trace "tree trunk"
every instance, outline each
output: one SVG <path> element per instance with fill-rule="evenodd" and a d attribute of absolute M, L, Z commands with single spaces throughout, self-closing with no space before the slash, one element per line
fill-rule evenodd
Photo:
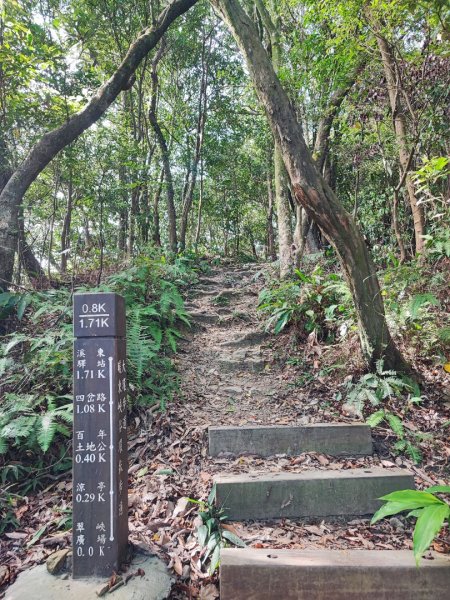
<path fill-rule="evenodd" d="M 19 230 L 19 235 L 18 242 L 19 246 L 18 251 L 19 261 L 33 286 L 38 289 L 49 286 L 49 281 L 41 265 L 26 240 L 23 211 L 21 206 L 18 222 Z"/>
<path fill-rule="evenodd" d="M 162 187 L 164 179 L 164 169 L 161 169 L 161 175 L 160 173 L 159 183 L 154 196 L 153 201 L 153 233 L 152 238 L 154 243 L 156 247 L 161 247 L 160 225 L 159 210 L 159 202 L 161 195 L 162 191 Z"/>
<path fill-rule="evenodd" d="M 341 86 L 332 93 L 330 97 L 326 108 L 319 122 L 317 132 L 314 143 L 313 155 L 318 171 L 323 174 L 329 151 L 330 134 L 334 119 L 337 115 L 344 100 L 353 86 L 358 76 L 366 66 L 367 57 L 362 54 L 353 71 L 349 75 Z"/>
<path fill-rule="evenodd" d="M 353 297 L 358 321 L 362 354 L 369 367 L 374 368 L 377 359 L 383 359 L 385 367 L 410 372 L 410 369 L 395 345 L 387 326 L 381 293 L 375 267 L 362 235 L 355 222 L 317 171 L 304 139 L 301 126 L 297 120 L 295 112 L 275 73 L 270 60 L 260 41 L 256 30 L 252 22 L 236 0 L 211 0 L 232 32 L 243 54 L 257 94 L 264 108 L 273 133 L 279 144 L 295 198 L 320 227 L 335 248 Z"/>
<path fill-rule="evenodd" d="M 195 238 L 195 253 L 197 254 L 200 237 L 202 217 L 203 202 L 204 190 L 203 165 L 203 157 L 201 157 L 200 162 L 200 188 L 198 209 L 197 222 Z"/>
<path fill-rule="evenodd" d="M 276 142 L 274 153 L 275 177 L 275 192 L 277 213 L 280 273 L 280 278 L 284 279 L 292 275 L 294 263 L 293 250 L 293 240 L 291 220 L 291 210 L 288 197 L 287 188 L 287 179 L 282 154 Z"/>
<path fill-rule="evenodd" d="M 118 245 L 119 250 L 122 257 L 125 255 L 127 248 L 128 216 L 128 195 L 126 183 L 126 173 L 124 165 L 120 164 L 118 168 L 118 174 L 121 191 L 121 199 L 122 205 L 119 210 L 119 222 Z"/>
<path fill-rule="evenodd" d="M 176 222 L 176 213 L 174 201 L 174 191 L 173 180 L 170 163 L 169 149 L 165 138 L 156 116 L 156 106 L 158 86 L 157 66 L 162 57 L 165 45 L 161 44 L 160 48 L 153 61 L 151 74 L 152 80 L 152 93 L 149 114 L 149 120 L 155 133 L 160 150 L 163 166 L 166 184 L 167 211 L 168 215 L 168 236 L 170 249 L 173 253 L 177 252 L 178 246 Z"/>
<path fill-rule="evenodd" d="M 18 218 L 19 207 L 13 198 L 8 198 L 4 201 L 0 201 L 0 292 L 4 289 L 8 288 L 12 281 L 13 273 L 15 252 L 18 245 L 19 225 Z M 3 192 L 12 175 L 12 171 L 9 166 L 8 153 L 7 147 L 2 135 L 0 135 L 0 199 L 2 198 Z"/>
<path fill-rule="evenodd" d="M 272 261 L 276 261 L 277 257 L 275 247 L 275 240 L 273 223 L 274 205 L 274 197 L 272 183 L 272 178 L 270 173 L 268 173 L 267 180 L 268 207 L 267 214 L 267 258 Z"/>
<path fill-rule="evenodd" d="M 139 185 L 132 189 L 131 198 L 131 207 L 129 219 L 128 247 L 127 252 L 129 257 L 133 256 L 136 240 L 137 227 L 137 223 L 139 214 L 139 199 L 141 190 Z"/>
<path fill-rule="evenodd" d="M 275 185 L 275 198 L 277 214 L 280 274 L 281 279 L 288 277 L 292 274 L 294 267 L 293 239 L 291 217 L 291 211 L 289 203 L 288 186 L 286 171 L 276 137 L 274 137 L 274 152 L 273 156 Z M 279 35 L 280 19 L 276 17 L 275 23 L 265 6 L 263 0 L 256 0 L 256 5 L 258 12 L 270 39 L 270 45 L 272 65 L 276 75 L 279 71 L 281 48 Z M 274 2 L 272 8 L 275 13 L 276 10 L 276 4 Z"/>
<path fill-rule="evenodd" d="M 61 261 L 60 270 L 63 275 L 67 272 L 68 255 L 67 256 L 70 245 L 70 230 L 72 217 L 73 201 L 73 190 L 72 171 L 70 170 L 68 189 L 68 198 L 61 236 Z"/>
<path fill-rule="evenodd" d="M 404 172 L 408 173 L 411 161 L 407 138 L 407 123 L 400 98 L 401 87 L 401 83 L 399 79 L 393 51 L 391 47 L 388 43 L 381 35 L 377 34 L 377 42 L 381 57 L 386 80 L 396 139 L 398 147 L 400 168 L 400 172 Z M 409 174 L 405 174 L 405 184 L 413 217 L 415 237 L 415 250 L 417 255 L 423 253 L 425 241 L 423 237 L 425 233 L 425 216 L 422 206 L 418 203 L 414 188 L 413 182 Z"/>
<path fill-rule="evenodd" d="M 189 214 L 191 209 L 197 177 L 198 169 L 203 143 L 204 131 L 206 120 L 207 96 L 208 72 L 208 63 L 206 60 L 206 38 L 204 34 L 202 48 L 202 72 L 199 97 L 197 126 L 196 133 L 196 142 L 191 173 L 184 196 L 180 227 L 180 250 L 184 251 L 186 244 L 186 236 Z"/>
<path fill-rule="evenodd" d="M 129 89 L 132 84 L 135 71 L 147 54 L 154 48 L 173 21 L 195 4 L 198 0 L 175 0 L 164 9 L 153 27 L 144 29 L 139 36 L 131 45 L 122 63 L 107 82 L 102 85 L 83 109 L 71 117 L 61 126 L 45 134 L 33 147 L 27 157 L 11 177 L 0 195 L 0 279 L 11 281 L 17 244 L 19 207 L 26 191 L 41 172 L 57 154 L 100 118 L 123 90 Z"/>

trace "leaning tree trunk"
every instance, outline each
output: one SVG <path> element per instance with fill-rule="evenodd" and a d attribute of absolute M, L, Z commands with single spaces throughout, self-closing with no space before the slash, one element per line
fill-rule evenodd
<path fill-rule="evenodd" d="M 18 234 L 18 215 L 23 196 L 36 178 L 55 156 L 100 118 L 123 90 L 129 89 L 132 85 L 134 73 L 145 57 L 156 45 L 173 21 L 192 7 L 198 0 L 173 0 L 161 13 L 153 27 L 144 29 L 130 47 L 121 64 L 108 81 L 101 86 L 83 109 L 71 117 L 61 126 L 45 134 L 33 147 L 27 157 L 10 178 L 0 196 L 0 280 L 11 281 Z"/>
<path fill-rule="evenodd" d="M 257 94 L 264 108 L 273 133 L 279 144 L 295 198 L 319 226 L 335 248 L 352 294 L 358 321 L 362 353 L 369 367 L 373 369 L 377 359 L 384 359 L 386 367 L 409 372 L 410 369 L 395 345 L 387 326 L 376 270 L 363 237 L 355 222 L 317 171 L 304 139 L 301 127 L 291 104 L 275 73 L 267 53 L 261 43 L 254 25 L 237 0 L 211 0 L 232 32 L 243 54 Z"/>
<path fill-rule="evenodd" d="M 355 66 L 342 83 L 331 95 L 319 122 L 313 148 L 313 156 L 317 170 L 323 175 L 328 184 L 333 188 L 331 181 L 332 177 L 332 170 L 330 166 L 329 145 L 330 147 L 330 135 L 334 120 L 339 112 L 342 104 L 357 79 L 358 75 L 364 70 L 367 62 L 367 56 L 360 55 Z M 299 231 L 296 231 L 296 238 L 295 242 L 296 250 L 296 263 L 298 267 L 306 245 L 310 252 L 318 252 L 321 246 L 320 241 L 320 231 L 303 209 L 301 209 L 301 236 Z"/>

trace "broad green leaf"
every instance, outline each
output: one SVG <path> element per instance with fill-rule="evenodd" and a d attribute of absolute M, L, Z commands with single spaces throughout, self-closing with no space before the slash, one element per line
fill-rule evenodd
<path fill-rule="evenodd" d="M 217 544 L 212 555 L 211 560 L 209 571 L 209 574 L 212 575 L 220 564 L 220 555 L 221 545 Z"/>
<path fill-rule="evenodd" d="M 245 542 L 238 537 L 238 536 L 227 530 L 223 530 L 222 533 L 222 537 L 226 539 L 236 546 L 244 548 L 246 546 Z"/>
<path fill-rule="evenodd" d="M 429 506 L 423 510 L 416 523 L 413 538 L 415 560 L 417 565 L 418 565 L 422 555 L 429 547 L 434 538 L 443 526 L 444 521 L 448 518 L 450 511 L 450 507 L 444 504 Z"/>
<path fill-rule="evenodd" d="M 47 528 L 47 525 L 45 525 L 36 531 L 31 540 L 27 544 L 27 548 L 28 548 L 34 545 L 42 536 L 45 532 Z"/>
<path fill-rule="evenodd" d="M 200 525 L 197 530 L 197 535 L 200 546 L 204 547 L 205 545 L 208 534 L 208 528 L 204 525 Z"/>
<path fill-rule="evenodd" d="M 375 513 L 371 520 L 371 525 L 388 516 L 400 513 L 410 509 L 415 509 L 421 507 L 416 503 L 412 503 L 410 506 L 405 503 L 397 502 L 387 502 Z"/>
<path fill-rule="evenodd" d="M 418 518 L 424 509 L 425 508 L 420 508 L 422 509 L 416 509 L 409 512 L 406 516 L 406 518 L 408 518 L 413 517 Z"/>
<path fill-rule="evenodd" d="M 416 319 L 418 316 L 421 307 L 427 305 L 439 305 L 439 301 L 433 294 L 429 293 L 425 293 L 423 294 L 419 294 L 413 297 L 411 301 L 409 309 L 410 313 L 412 319 Z"/>
<path fill-rule="evenodd" d="M 388 501 L 375 514 L 370 522 L 373 524 L 387 516 L 410 510 L 420 509 L 426 506 L 435 505 L 441 505 L 446 504 L 431 494 L 424 492 L 412 490 L 404 490 L 402 491 L 394 492 L 379 499 Z"/>
<path fill-rule="evenodd" d="M 450 486 L 446 485 L 436 485 L 427 489 L 426 492 L 432 493 L 431 492 L 435 493 L 437 492 L 450 494 Z"/>
<path fill-rule="evenodd" d="M 214 484 L 211 489 L 210 493 L 209 493 L 207 502 L 210 506 L 211 505 L 215 502 L 216 496 L 216 484 Z"/>
<path fill-rule="evenodd" d="M 19 320 L 21 320 L 28 305 L 30 301 L 29 297 L 27 295 L 23 295 L 20 299 L 20 300 L 17 306 L 17 315 Z"/>
<path fill-rule="evenodd" d="M 155 475 L 172 475 L 175 473 L 174 470 L 169 468 L 170 469 L 161 469 L 155 472 Z"/>
<path fill-rule="evenodd" d="M 417 503 L 417 506 L 408 506 L 405 508 L 414 508 L 438 503 L 442 505 L 442 501 L 437 498 L 428 492 L 415 490 L 403 490 L 399 491 L 396 491 L 379 498 L 381 500 L 408 504 Z"/>

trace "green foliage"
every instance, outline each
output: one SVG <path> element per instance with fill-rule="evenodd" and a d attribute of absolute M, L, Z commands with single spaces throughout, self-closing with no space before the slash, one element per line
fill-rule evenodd
<path fill-rule="evenodd" d="M 299 333 L 308 334 L 315 330 L 319 338 L 324 339 L 335 336 L 339 328 L 342 334 L 347 331 L 348 327 L 353 321 L 353 315 L 349 290 L 340 277 L 334 274 L 325 274 L 322 267 L 316 266 L 310 275 L 306 274 L 299 270 L 295 270 L 295 279 L 281 284 L 277 283 L 261 291 L 259 297 L 258 308 L 267 318 L 266 329 L 278 334 L 287 327 L 291 327 Z"/>
<path fill-rule="evenodd" d="M 70 437 L 72 418 L 72 302 L 70 289 L 60 289 L 27 294 L 25 307 L 14 299 L 14 309 L 21 307 L 22 330 L 0 338 L 0 373 L 3 397 L 0 406 L 0 478 L 5 485 L 13 485 L 13 489 L 25 493 L 31 482 L 37 487 L 43 485 L 47 474 L 71 467 L 66 457 L 66 440 Z M 180 331 L 180 324 L 189 325 L 179 288 L 196 277 L 192 262 L 181 257 L 169 263 L 163 257 L 155 258 L 142 257 L 136 260 L 136 264 L 111 276 L 98 291 L 117 291 L 125 296 L 127 308 L 128 377 L 129 385 L 128 397 L 130 410 L 157 402 L 163 408 L 176 390 L 178 381 L 170 356 L 176 349 Z M 5 519 L 10 521 L 8 496 L 1 501 Z M 46 464 L 41 476 L 36 476 L 40 464 Z M 14 466 L 14 462 L 21 461 L 21 466 Z"/>
<path fill-rule="evenodd" d="M 63 404 L 57 405 L 57 401 L 67 401 L 67 398 L 58 398 L 47 396 L 43 398 L 29 394 L 19 396 L 11 393 L 5 395 L 0 408 L 0 454 L 5 454 L 10 447 L 34 451 L 39 448 L 45 453 L 49 448 L 56 434 L 59 433 L 66 437 L 70 436 L 70 426 L 72 422 L 72 404 Z"/>
<path fill-rule="evenodd" d="M 246 544 L 236 535 L 231 531 L 224 527 L 223 521 L 227 519 L 223 507 L 217 507 L 216 502 L 216 487 L 214 484 L 206 502 L 193 499 L 188 500 L 200 506 L 199 516 L 201 520 L 201 524 L 197 528 L 197 538 L 199 543 L 202 548 L 201 557 L 202 567 L 209 564 L 208 571 L 209 575 L 213 575 L 220 563 L 220 550 L 230 544 L 240 547 L 246 547 Z"/>
<path fill-rule="evenodd" d="M 448 332 L 450 327 L 450 318 L 447 312 L 443 310 L 448 292 L 448 275 L 445 270 L 434 270 L 430 272 L 430 265 L 412 262 L 408 265 L 402 265 L 387 269 L 383 275 L 385 287 L 383 294 L 389 322 L 391 329 L 401 336 L 406 344 L 415 347 L 416 355 L 426 360 L 443 361 L 448 353 L 450 345 L 450 337 Z"/>
<path fill-rule="evenodd" d="M 172 265 L 163 259 L 153 259 L 141 257 L 135 266 L 112 276 L 104 289 L 112 289 L 125 295 L 127 310 L 127 340 L 128 372 L 130 404 L 146 405 L 158 402 L 163 409 L 176 390 L 178 380 L 169 357 L 170 353 L 176 352 L 177 341 L 181 334 L 180 325 L 189 326 L 189 322 L 178 287 L 187 284 L 195 275 L 190 260 L 177 259 Z"/>
<path fill-rule="evenodd" d="M 401 418 L 397 415 L 385 409 L 380 409 L 373 413 L 366 419 L 366 423 L 373 428 L 378 426 L 384 421 L 390 428 L 396 437 L 398 438 L 393 447 L 394 451 L 406 453 L 414 463 L 419 463 L 422 459 L 422 455 L 418 447 L 408 438 Z"/>
<path fill-rule="evenodd" d="M 354 406 L 358 413 L 362 413 L 367 401 L 373 406 L 377 406 L 384 400 L 397 396 L 403 392 L 407 391 L 411 391 L 411 383 L 402 378 L 393 370 L 384 370 L 383 365 L 383 360 L 376 361 L 376 368 L 374 373 L 368 373 L 362 376 L 358 382 L 354 383 L 350 381 L 346 384 L 346 402 Z"/>
<path fill-rule="evenodd" d="M 425 491 L 408 490 L 396 491 L 380 498 L 386 502 L 375 514 L 372 519 L 371 524 L 391 515 L 409 511 L 407 517 L 417 518 L 413 538 L 413 547 L 416 564 L 419 565 L 422 555 L 429 547 L 434 539 L 450 516 L 450 506 L 434 494 L 439 493 L 450 494 L 450 486 L 443 486 L 437 485 L 429 488 Z"/>
<path fill-rule="evenodd" d="M 390 401 L 407 393 L 415 394 L 409 402 L 420 402 L 420 391 L 415 383 L 399 376 L 394 370 L 384 370 L 383 361 L 379 360 L 376 364 L 375 372 L 365 374 L 355 383 L 350 381 L 346 384 L 345 394 L 346 402 L 354 407 L 361 416 L 365 410 L 372 406 L 378 407 L 383 403 Z M 375 427 L 384 422 L 391 429 L 397 440 L 393 447 L 396 452 L 404 452 L 416 463 L 421 461 L 422 457 L 420 449 L 409 439 L 400 416 L 382 406 L 365 420 L 371 427 Z M 343 396 L 338 393 L 338 400 Z"/>
<path fill-rule="evenodd" d="M 0 292 L 0 322 L 15 312 L 19 320 L 21 320 L 30 301 L 30 297 L 29 294 L 25 293 L 20 294 L 11 292 Z"/>

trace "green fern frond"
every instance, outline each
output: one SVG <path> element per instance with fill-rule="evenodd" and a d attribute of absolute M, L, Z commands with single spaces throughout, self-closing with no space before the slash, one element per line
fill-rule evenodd
<path fill-rule="evenodd" d="M 397 437 L 402 438 L 404 437 L 404 428 L 403 424 L 401 420 L 398 416 L 388 412 L 389 413 L 386 413 L 385 417 L 389 424 L 391 428 Z"/>
<path fill-rule="evenodd" d="M 380 409 L 371 415 L 366 419 L 366 423 L 371 427 L 373 428 L 379 425 L 385 418 L 385 413 L 384 409 Z"/>
<path fill-rule="evenodd" d="M 409 309 L 410 315 L 412 320 L 417 319 L 421 308 L 427 305 L 439 306 L 439 301 L 434 294 L 428 293 L 414 295 L 410 302 Z"/>
<path fill-rule="evenodd" d="M 57 425 L 54 419 L 54 412 L 48 412 L 41 416 L 39 420 L 39 424 L 38 429 L 37 438 L 40 448 L 45 452 L 48 450 L 56 432 Z"/>

